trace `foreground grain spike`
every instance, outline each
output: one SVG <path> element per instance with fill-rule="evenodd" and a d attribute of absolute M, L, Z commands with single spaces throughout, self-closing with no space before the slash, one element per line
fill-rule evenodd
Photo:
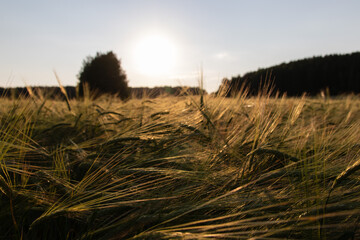
<path fill-rule="evenodd" d="M 55 70 L 54 72 L 55 76 L 58 82 L 60 89 L 62 93 L 65 97 L 65 98 L 69 111 L 71 111 L 71 108 L 69 100 L 67 93 L 65 89 L 61 83 L 60 79 L 57 74 Z"/>

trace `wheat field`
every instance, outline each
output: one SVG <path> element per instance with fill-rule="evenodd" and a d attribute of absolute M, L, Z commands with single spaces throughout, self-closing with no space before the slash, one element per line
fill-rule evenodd
<path fill-rule="evenodd" d="M 28 99 L 0 99 L 1 120 L 0 141 L 0 239 L 356 239 L 360 238 L 358 227 L 360 214 L 360 177 L 357 171 L 360 167 L 360 98 L 356 96 L 347 96 L 335 98 L 313 98 L 307 97 L 291 98 L 278 96 L 272 97 L 266 92 L 252 97 L 247 96 L 245 90 L 233 98 L 206 96 L 162 97 L 154 99 L 135 99 L 124 102 L 108 95 L 96 100 L 89 98 L 81 100 L 51 100 L 37 94 Z"/>

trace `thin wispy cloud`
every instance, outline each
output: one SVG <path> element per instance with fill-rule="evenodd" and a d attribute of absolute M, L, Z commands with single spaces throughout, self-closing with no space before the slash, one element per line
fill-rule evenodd
<path fill-rule="evenodd" d="M 220 60 L 224 60 L 228 59 L 227 60 L 232 58 L 230 54 L 229 53 L 224 51 L 225 52 L 220 52 L 214 55 L 215 58 Z"/>

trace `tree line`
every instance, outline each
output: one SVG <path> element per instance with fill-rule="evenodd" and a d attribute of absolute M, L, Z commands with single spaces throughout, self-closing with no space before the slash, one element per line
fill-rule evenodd
<path fill-rule="evenodd" d="M 250 95 L 257 94 L 258 91 L 263 91 L 263 89 L 268 83 L 274 87 L 273 92 L 285 93 L 289 96 L 298 96 L 306 93 L 309 95 L 316 95 L 321 92 L 325 92 L 329 95 L 335 95 L 351 93 L 360 93 L 360 52 L 353 52 L 355 53 L 341 55 L 337 54 L 308 58 L 261 69 L 241 75 L 235 76 L 230 79 L 224 79 L 217 93 L 221 93 L 221 89 L 228 89 L 226 96 L 236 95 L 243 86 L 248 87 Z M 78 75 L 79 82 L 76 87 L 68 86 L 62 89 L 58 87 L 35 87 L 34 92 L 39 95 L 43 95 L 52 98 L 57 98 L 64 99 L 64 89 L 68 98 L 83 97 L 87 91 L 95 98 L 103 94 L 111 94 L 116 95 L 123 100 L 133 97 L 137 98 L 148 97 L 157 97 L 164 94 L 178 96 L 189 94 L 196 95 L 207 92 L 198 88 L 187 88 L 186 92 L 182 87 L 133 88 L 128 87 L 126 72 L 122 69 L 120 59 L 111 51 L 106 53 L 98 53 L 93 57 L 89 56 L 83 61 L 83 65 Z M 0 88 L 0 96 L 7 97 L 17 97 L 22 96 L 26 97 L 30 95 L 29 88 L 14 88 L 8 89 Z"/>
<path fill-rule="evenodd" d="M 235 76 L 230 79 L 224 79 L 221 87 L 230 87 L 227 96 L 235 95 L 245 84 L 248 87 L 251 95 L 256 94 L 267 83 L 273 84 L 274 92 L 285 93 L 289 96 L 299 96 L 305 93 L 313 96 L 318 94 L 322 91 L 326 91 L 329 95 L 335 95 L 353 93 L 360 93 L 360 52 L 355 52 L 350 54 L 336 54 L 317 57 L 308 58 L 281 64 L 267 68 L 263 68 L 256 71 L 247 73 L 242 76 Z"/>
<path fill-rule="evenodd" d="M 140 99 L 144 97 L 150 98 L 154 98 L 165 95 L 172 96 L 199 95 L 201 91 L 203 94 L 207 94 L 205 90 L 200 91 L 202 90 L 197 87 L 182 87 L 178 86 L 174 87 L 168 86 L 162 87 L 155 87 L 151 88 L 147 87 L 128 87 L 129 98 L 136 98 Z M 52 99 L 65 100 L 65 97 L 60 87 L 43 87 L 31 87 L 29 93 L 29 88 L 24 87 L 8 88 L 0 88 L 0 97 L 13 98 L 28 97 L 32 94 L 38 96 L 42 96 L 46 98 Z M 64 88 L 69 99 L 79 98 L 79 91 L 78 87 L 70 86 L 65 86 Z"/>

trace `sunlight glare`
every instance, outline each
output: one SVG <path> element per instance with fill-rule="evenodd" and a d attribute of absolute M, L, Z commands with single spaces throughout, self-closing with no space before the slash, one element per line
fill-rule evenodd
<path fill-rule="evenodd" d="M 142 39 L 136 44 L 134 54 L 135 65 L 138 72 L 144 75 L 151 76 L 161 76 L 170 74 L 173 72 L 177 57 L 175 45 L 167 38 L 161 35 L 152 35 Z"/>

